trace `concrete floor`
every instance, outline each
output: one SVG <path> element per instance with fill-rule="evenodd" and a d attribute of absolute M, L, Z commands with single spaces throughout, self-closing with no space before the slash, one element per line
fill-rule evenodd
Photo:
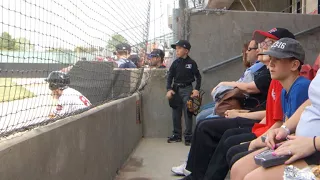
<path fill-rule="evenodd" d="M 175 180 L 183 177 L 174 176 L 171 172 L 171 167 L 179 165 L 185 161 L 190 147 L 185 146 L 184 143 L 167 143 L 165 138 L 147 138 L 142 140 L 130 158 L 124 166 L 120 171 L 118 176 L 114 179 L 119 180 Z"/>

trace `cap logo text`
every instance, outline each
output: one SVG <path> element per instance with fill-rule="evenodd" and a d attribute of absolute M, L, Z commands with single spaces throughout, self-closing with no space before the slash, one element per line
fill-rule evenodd
<path fill-rule="evenodd" d="M 277 28 L 274 28 L 270 30 L 267 32 L 272 33 L 277 31 Z"/>
<path fill-rule="evenodd" d="M 272 48 L 277 48 L 284 49 L 286 47 L 286 43 L 280 42 L 278 41 L 274 43 L 271 47 Z"/>

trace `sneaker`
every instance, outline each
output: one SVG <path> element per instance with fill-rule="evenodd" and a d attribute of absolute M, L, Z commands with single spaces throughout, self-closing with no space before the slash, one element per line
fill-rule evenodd
<path fill-rule="evenodd" d="M 169 143 L 174 142 L 181 142 L 182 141 L 181 136 L 175 135 L 173 135 L 169 137 L 168 138 L 167 142 Z"/>
<path fill-rule="evenodd" d="M 184 140 L 186 146 L 190 146 L 191 145 L 192 135 L 185 135 L 184 138 L 185 142 Z"/>
<path fill-rule="evenodd" d="M 185 168 L 183 170 L 183 174 L 186 176 L 188 176 L 192 173 L 190 171 Z"/>
<path fill-rule="evenodd" d="M 185 144 L 186 146 L 190 146 L 191 144 L 191 140 L 185 139 Z"/>
<path fill-rule="evenodd" d="M 184 171 L 184 170 L 186 167 L 187 163 L 186 162 L 180 165 L 181 166 L 172 167 L 171 170 L 175 175 L 181 176 L 185 176 Z"/>

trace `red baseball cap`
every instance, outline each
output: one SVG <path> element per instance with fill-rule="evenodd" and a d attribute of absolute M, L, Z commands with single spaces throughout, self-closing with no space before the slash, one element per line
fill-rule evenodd
<path fill-rule="evenodd" d="M 278 40 L 282 38 L 290 38 L 295 39 L 295 36 L 288 30 L 284 28 L 272 28 L 271 30 L 267 31 L 258 30 L 254 31 L 252 39 L 257 41 L 259 43 L 263 41 L 264 41 L 265 38 L 270 38 L 276 40 Z"/>

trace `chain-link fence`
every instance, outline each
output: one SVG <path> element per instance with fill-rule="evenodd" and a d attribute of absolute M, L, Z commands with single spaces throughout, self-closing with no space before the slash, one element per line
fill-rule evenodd
<path fill-rule="evenodd" d="M 137 91 L 141 83 L 143 68 L 139 64 L 145 57 L 149 28 L 150 0 L 132 1 L 128 0 L 23 0 L 0 1 L 1 15 L 0 26 L 0 137 L 10 133 L 27 129 L 36 125 L 51 122 L 57 119 L 77 113 L 114 99 L 127 96 Z M 139 68 L 129 69 L 118 68 L 121 62 L 117 59 L 124 54 L 114 54 L 115 46 L 120 43 L 127 43 L 131 45 L 131 54 L 139 55 L 134 64 Z M 58 71 L 58 77 L 46 80 L 49 74 L 54 71 Z"/>

